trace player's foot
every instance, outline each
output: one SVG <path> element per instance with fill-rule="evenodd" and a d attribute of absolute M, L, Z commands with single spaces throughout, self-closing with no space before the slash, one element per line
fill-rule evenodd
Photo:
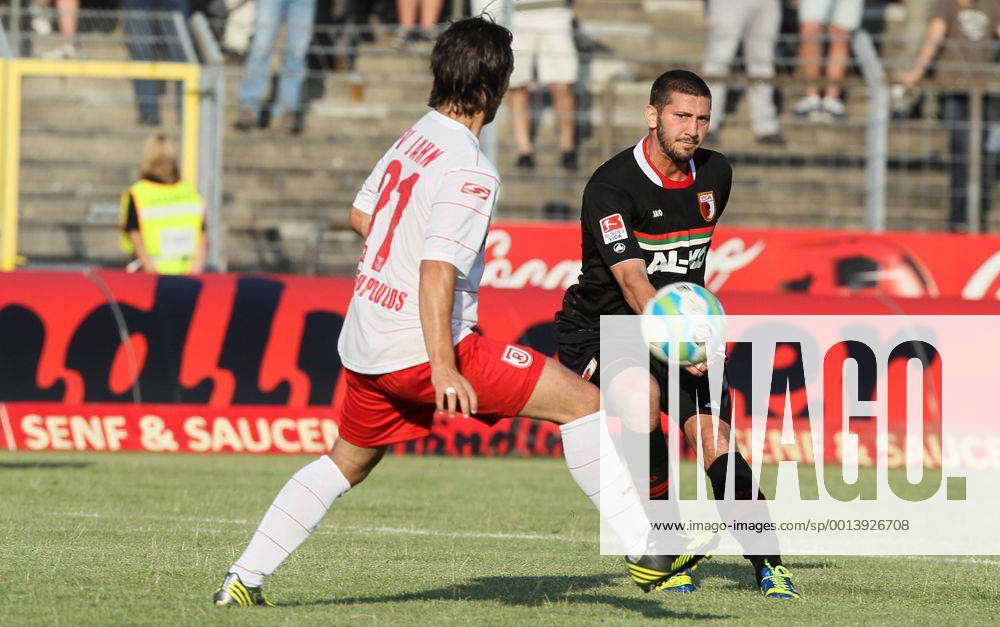
<path fill-rule="evenodd" d="M 664 581 L 656 585 L 651 589 L 658 591 L 663 591 L 687 594 L 694 592 L 696 588 L 693 578 L 693 573 L 701 564 L 701 562 L 696 562 L 690 567 Z M 706 553 L 703 559 L 706 560 L 711 559 L 711 555 Z"/>
<path fill-rule="evenodd" d="M 217 591 L 213 594 L 213 601 L 216 606 L 225 607 L 237 606 L 242 607 L 273 607 L 273 604 L 266 600 L 260 587 L 251 587 L 244 584 L 236 573 L 227 573 L 226 577 Z"/>
<path fill-rule="evenodd" d="M 791 573 L 782 565 L 772 567 L 770 563 L 765 561 L 764 566 L 760 568 L 756 574 L 759 587 L 762 595 L 768 599 L 799 599 L 800 595 L 794 585 Z"/>
<path fill-rule="evenodd" d="M 516 166 L 518 169 L 529 170 L 533 170 L 535 167 L 535 162 L 534 155 L 530 154 L 520 154 L 516 162 Z"/>
<path fill-rule="evenodd" d="M 626 556 L 627 571 L 634 582 L 645 592 L 649 592 L 655 589 L 664 589 L 675 576 L 692 570 L 706 555 L 646 555 L 638 557 Z M 693 583 L 688 575 L 687 583 L 692 583 L 691 588 L 693 591 Z M 679 579 L 676 584 L 682 584 Z"/>

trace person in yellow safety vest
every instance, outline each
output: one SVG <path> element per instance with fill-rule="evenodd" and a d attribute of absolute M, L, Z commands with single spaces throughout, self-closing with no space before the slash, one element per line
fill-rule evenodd
<path fill-rule="evenodd" d="M 192 185 L 180 180 L 177 150 L 173 142 L 163 134 L 156 134 L 148 139 L 144 147 L 140 168 L 140 179 L 121 195 L 121 248 L 136 258 L 126 267 L 130 271 L 140 270 L 151 273 L 180 275 L 200 273 L 204 268 L 207 244 L 204 228 L 204 201 Z"/>

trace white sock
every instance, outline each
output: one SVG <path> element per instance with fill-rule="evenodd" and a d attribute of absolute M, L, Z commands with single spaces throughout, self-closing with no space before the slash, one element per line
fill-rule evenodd
<path fill-rule="evenodd" d="M 598 412 L 560 426 L 566 462 L 570 472 L 579 487 L 598 508 L 602 517 L 616 533 L 627 554 L 638 555 L 646 553 L 646 542 L 650 529 L 649 522 L 628 472 L 621 460 L 610 438 L 603 412 Z"/>
<path fill-rule="evenodd" d="M 333 461 L 327 456 L 322 456 L 299 470 L 285 485 L 275 498 L 243 553 L 230 568 L 231 572 L 237 573 L 245 584 L 251 586 L 260 586 L 266 576 L 270 575 L 312 532 L 327 512 L 334 500 L 350 489 L 350 484 Z"/>

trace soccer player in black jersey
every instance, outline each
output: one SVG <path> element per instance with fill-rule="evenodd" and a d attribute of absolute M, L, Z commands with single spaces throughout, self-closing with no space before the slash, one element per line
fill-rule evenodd
<path fill-rule="evenodd" d="M 711 96 L 705 81 L 692 72 L 677 70 L 664 73 L 653 83 L 649 104 L 643 112 L 649 131 L 636 145 L 611 158 L 596 170 L 585 189 L 582 206 L 582 271 L 577 285 L 568 288 L 556 320 L 559 361 L 599 385 L 600 315 L 640 314 L 659 288 L 680 280 L 704 285 L 705 263 L 714 228 L 727 207 L 732 184 L 732 167 L 722 154 L 699 147 L 709 127 Z M 717 500 L 724 497 L 728 462 L 730 402 L 724 390 L 718 433 L 713 433 L 711 399 L 705 363 L 680 370 L 679 422 L 689 444 L 695 445 L 700 424 L 704 461 Z M 665 499 L 668 489 L 666 440 L 659 423 L 660 411 L 668 412 L 668 373 L 665 364 L 650 359 L 650 499 Z M 791 576 L 778 555 L 749 555 L 762 594 L 768 598 L 798 598 Z M 736 498 L 751 499 L 752 470 L 739 452 L 734 453 Z M 658 587 L 686 592 L 695 589 L 688 572 L 675 577 Z M 627 399 L 629 390 L 615 390 L 614 365 L 605 371 L 610 398 Z M 646 399 L 630 399 L 623 402 L 643 402 L 640 412 L 645 412 Z"/>

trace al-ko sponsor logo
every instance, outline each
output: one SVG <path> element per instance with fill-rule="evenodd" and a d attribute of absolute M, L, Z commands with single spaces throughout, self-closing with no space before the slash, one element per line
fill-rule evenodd
<path fill-rule="evenodd" d="M 482 285 L 494 287 L 515 289 L 529 286 L 547 289 L 565 289 L 577 282 L 582 265 L 581 260 L 569 258 L 528 258 L 516 266 L 510 259 L 514 238 L 507 229 L 494 229 L 489 232 L 486 244 L 488 259 L 485 265 Z M 707 253 L 706 284 L 712 290 L 718 290 L 733 273 L 748 266 L 764 251 L 766 241 L 758 240 L 748 244 L 738 236 L 726 240 Z M 621 254 L 627 249 L 621 241 L 613 247 L 614 252 Z M 578 250 L 579 242 L 574 247 L 566 246 L 566 250 Z"/>

